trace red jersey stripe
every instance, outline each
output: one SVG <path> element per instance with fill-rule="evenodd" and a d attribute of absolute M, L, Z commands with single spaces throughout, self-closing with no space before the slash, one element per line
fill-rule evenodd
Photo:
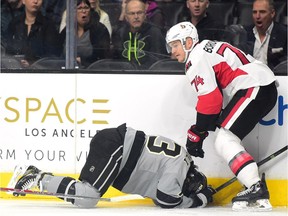
<path fill-rule="evenodd" d="M 208 94 L 204 95 L 200 95 L 198 96 L 198 100 L 196 108 L 197 112 L 204 114 L 217 114 L 221 112 L 223 100 L 223 97 L 219 89 L 217 88 L 216 87 L 213 91 Z"/>
<path fill-rule="evenodd" d="M 220 86 L 223 90 L 227 86 L 237 77 L 241 75 L 245 75 L 248 74 L 244 71 L 238 68 L 235 70 L 234 70 L 229 66 L 227 62 L 221 62 L 218 64 L 213 66 L 213 70 L 214 70 L 218 81 L 219 81 Z"/>

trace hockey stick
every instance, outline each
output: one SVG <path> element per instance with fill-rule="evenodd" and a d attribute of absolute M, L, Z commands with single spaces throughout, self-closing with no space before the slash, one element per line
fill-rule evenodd
<path fill-rule="evenodd" d="M 93 197 L 78 195 L 73 195 L 58 193 L 43 192 L 39 191 L 27 190 L 16 189 L 12 188 L 8 188 L 0 187 L 0 191 L 9 193 L 13 193 L 14 196 L 21 195 L 23 196 L 27 194 L 45 196 L 49 196 L 61 198 L 70 199 L 98 199 L 94 197 Z M 132 200 L 145 199 L 145 198 L 140 195 L 134 194 L 128 194 L 130 195 L 125 195 L 116 197 L 108 198 L 101 198 L 98 200 L 102 201 L 111 202 L 116 202 Z"/>
<path fill-rule="evenodd" d="M 257 163 L 258 167 L 259 167 L 272 159 L 282 153 L 288 149 L 288 145 L 285 146 L 279 150 L 275 152 L 269 156 L 262 160 Z M 228 186 L 233 183 L 233 182 L 237 180 L 237 177 L 233 177 L 233 178 L 229 180 L 221 185 L 214 189 L 214 194 L 218 192 L 224 188 Z"/>

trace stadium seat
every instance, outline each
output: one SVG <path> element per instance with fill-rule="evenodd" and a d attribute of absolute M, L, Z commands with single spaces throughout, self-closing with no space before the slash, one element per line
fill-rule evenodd
<path fill-rule="evenodd" d="M 281 22 L 282 24 L 283 20 L 283 17 L 287 16 L 287 3 L 284 1 L 274 1 L 274 5 L 276 13 L 275 17 L 275 21 L 277 22 Z"/>
<path fill-rule="evenodd" d="M 233 24 L 234 20 L 234 19 L 235 1 L 225 2 L 220 2 L 222 1 L 216 2 L 210 1 L 209 7 L 208 7 L 207 11 L 211 16 L 213 19 L 218 21 L 225 26 Z"/>
<path fill-rule="evenodd" d="M 237 18 L 236 23 L 244 26 L 248 26 L 253 24 L 252 12 L 253 6 L 253 2 L 246 2 L 242 1 L 244 2 L 239 2 L 237 3 L 236 12 L 236 16 Z"/>
<path fill-rule="evenodd" d="M 65 59 L 61 58 L 51 57 L 44 57 L 46 58 L 42 58 L 33 63 L 29 68 L 30 69 L 61 69 L 65 69 L 66 62 Z"/>
<path fill-rule="evenodd" d="M 180 63 L 176 60 L 168 59 L 161 59 L 151 65 L 149 68 L 150 71 L 163 71 L 164 73 L 167 72 L 179 72 L 184 73 L 185 71 L 185 65 L 184 63 Z"/>
<path fill-rule="evenodd" d="M 276 66 L 274 67 L 273 71 L 275 75 L 283 76 L 287 76 L 288 74 L 287 70 L 288 64 L 287 65 L 288 60 L 284 60 L 286 61 L 283 61 Z"/>
<path fill-rule="evenodd" d="M 182 2 L 157 2 L 159 7 L 160 8 L 161 8 L 164 14 L 166 21 L 166 27 L 164 28 L 168 29 L 174 25 L 177 24 L 179 14 L 183 11 L 183 7 L 186 5 Z"/>
<path fill-rule="evenodd" d="M 121 2 L 106 2 L 101 2 L 100 5 L 101 9 L 105 11 L 109 16 L 110 24 L 111 22 L 112 29 L 115 29 L 117 26 L 118 20 L 121 13 Z"/>
<path fill-rule="evenodd" d="M 6 51 L 5 47 L 1 44 L 1 56 L 5 56 L 6 52 Z"/>
<path fill-rule="evenodd" d="M 286 15 L 287 16 L 283 16 L 281 17 L 279 22 L 282 24 L 287 26 L 288 24 L 288 16 Z"/>
<path fill-rule="evenodd" d="M 228 26 L 227 26 L 223 34 L 223 36 L 222 40 L 227 42 L 238 48 L 242 49 L 244 52 L 247 48 L 247 32 L 242 25 L 238 24 L 233 24 Z"/>
<path fill-rule="evenodd" d="M 100 71 L 111 71 L 115 70 L 117 71 L 129 70 L 137 70 L 137 67 L 133 64 L 130 62 L 126 60 L 116 59 L 101 59 L 89 65 L 87 68 L 88 69 Z"/>
<path fill-rule="evenodd" d="M 1 69 L 22 69 L 22 66 L 20 62 L 17 58 L 13 57 L 3 56 L 1 56 Z"/>

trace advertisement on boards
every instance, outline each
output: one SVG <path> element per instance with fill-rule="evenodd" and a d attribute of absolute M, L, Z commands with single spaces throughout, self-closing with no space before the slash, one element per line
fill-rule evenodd
<path fill-rule="evenodd" d="M 0 147 L 0 172 L 12 172 L 16 164 L 33 164 L 48 171 L 63 173 L 79 173 L 86 159 L 91 138 L 101 129 L 117 126 L 126 122 L 127 126 L 144 131 L 148 134 L 166 136 L 174 140 L 181 145 L 185 145 L 187 128 L 195 122 L 195 112 L 196 97 L 193 92 L 186 77 L 181 75 L 168 75 L 90 74 L 0 74 L 0 136 L 1 140 Z M 279 92 L 277 104 L 269 115 L 267 115 L 243 141 L 244 146 L 249 149 L 258 161 L 287 144 L 287 111 L 288 107 L 287 94 L 287 77 L 279 77 Z M 223 162 L 215 153 L 213 147 L 214 137 L 212 131 L 204 144 L 205 153 L 209 159 L 209 166 L 202 161 L 196 159 L 202 170 L 210 176 L 228 176 L 232 173 L 227 168 L 223 169 Z M 288 163 L 281 159 L 270 171 L 278 178 L 286 178 L 281 169 Z"/>

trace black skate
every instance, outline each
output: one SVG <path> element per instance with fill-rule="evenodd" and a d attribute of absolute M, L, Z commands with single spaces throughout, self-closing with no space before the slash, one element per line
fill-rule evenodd
<path fill-rule="evenodd" d="M 23 190 L 34 189 L 36 188 L 42 191 L 42 187 L 41 180 L 43 178 L 44 174 L 49 174 L 43 172 L 34 166 L 30 165 L 26 170 L 22 177 L 17 181 L 14 188 L 17 189 Z M 15 196 L 19 196 L 19 194 L 14 192 L 13 195 Z M 20 194 L 23 196 L 26 196 L 22 194 Z"/>
<path fill-rule="evenodd" d="M 258 182 L 253 185 L 249 188 L 237 194 L 237 196 L 232 199 L 232 203 L 233 203 L 232 209 L 236 211 L 246 210 L 263 211 L 267 211 L 272 210 L 272 207 L 269 201 L 270 195 L 269 197 L 269 192 L 266 183 L 265 178 L 265 174 L 263 173 L 261 181 Z"/>

